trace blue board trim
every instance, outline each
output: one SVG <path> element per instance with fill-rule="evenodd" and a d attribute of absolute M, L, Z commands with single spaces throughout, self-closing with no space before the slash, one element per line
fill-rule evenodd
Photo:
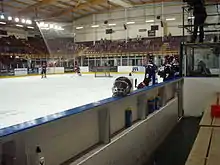
<path fill-rule="evenodd" d="M 61 112 L 43 117 L 33 120 L 22 123 L 15 125 L 7 127 L 0 129 L 0 137 L 8 136 L 9 135 L 19 132 L 24 131 L 28 129 L 42 125 L 59 119 L 73 115 L 78 114 L 96 107 L 107 104 L 112 102 L 117 101 L 124 98 L 125 97 L 112 97 L 92 103 L 77 107 Z M 129 95 L 130 96 L 138 94 L 142 92 L 145 92 L 154 88 L 159 87 L 174 81 L 180 80 L 182 78 L 178 78 L 171 80 L 157 84 L 156 84 L 152 86 L 146 87 L 142 89 L 136 90 Z"/>

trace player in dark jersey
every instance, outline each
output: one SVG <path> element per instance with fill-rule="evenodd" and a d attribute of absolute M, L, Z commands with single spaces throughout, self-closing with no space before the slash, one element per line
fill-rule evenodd
<path fill-rule="evenodd" d="M 77 65 L 75 65 L 74 69 L 75 73 L 79 75 L 80 76 L 81 76 L 80 67 Z"/>
<path fill-rule="evenodd" d="M 40 78 L 47 78 L 46 74 L 47 66 L 46 62 L 45 61 L 42 65 L 42 69 L 41 74 L 42 77 Z"/>
<path fill-rule="evenodd" d="M 140 83 L 137 87 L 137 89 L 141 89 L 145 87 L 149 86 L 149 84 L 151 80 L 149 78 L 145 78 L 143 82 Z"/>
<path fill-rule="evenodd" d="M 177 57 L 174 57 L 174 60 L 172 64 L 172 68 L 174 71 L 174 77 L 179 77 L 180 75 L 180 65 Z"/>
<path fill-rule="evenodd" d="M 169 56 L 165 56 L 165 63 L 162 67 L 162 69 L 159 69 L 158 75 L 159 74 L 163 79 L 163 81 L 171 80 L 172 79 L 179 76 L 179 64 L 175 62 L 174 64 L 174 57 L 172 56 L 167 55 Z"/>
<path fill-rule="evenodd" d="M 154 64 L 153 59 L 154 58 L 153 55 L 149 55 L 148 60 L 148 62 L 146 66 L 145 67 L 145 78 L 150 79 L 148 80 L 152 80 L 152 83 L 153 85 L 156 84 L 156 76 L 157 66 Z"/>

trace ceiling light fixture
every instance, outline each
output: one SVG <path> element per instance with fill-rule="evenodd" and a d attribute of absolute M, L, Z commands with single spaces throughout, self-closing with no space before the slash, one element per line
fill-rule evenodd
<path fill-rule="evenodd" d="M 83 29 L 83 27 L 76 27 L 77 30 Z"/>
<path fill-rule="evenodd" d="M 10 17 L 9 15 L 8 20 L 11 21 L 12 19 L 11 15 Z"/>
<path fill-rule="evenodd" d="M 108 26 L 116 26 L 116 24 L 108 24 Z"/>
<path fill-rule="evenodd" d="M 126 23 L 127 25 L 131 24 L 135 24 L 135 22 L 128 22 Z"/>
<path fill-rule="evenodd" d="M 98 28 L 100 26 L 98 25 L 93 25 L 90 27 L 94 28 Z"/>
<path fill-rule="evenodd" d="M 32 21 L 30 20 L 26 20 L 26 24 L 32 24 Z"/>
<path fill-rule="evenodd" d="M 27 21 L 24 19 L 22 19 L 21 22 L 24 23 Z"/>
<path fill-rule="evenodd" d="M 177 19 L 174 18 L 167 18 L 166 21 L 173 21 Z"/>
<path fill-rule="evenodd" d="M 17 24 L 15 25 L 18 27 L 25 27 L 23 25 Z"/>
<path fill-rule="evenodd" d="M 33 29 L 35 28 L 31 26 L 27 26 L 27 28 L 32 29 Z"/>
<path fill-rule="evenodd" d="M 147 20 L 144 22 L 149 23 L 156 22 L 153 20 Z"/>
<path fill-rule="evenodd" d="M 15 22 L 19 22 L 19 18 L 16 17 L 15 20 Z"/>

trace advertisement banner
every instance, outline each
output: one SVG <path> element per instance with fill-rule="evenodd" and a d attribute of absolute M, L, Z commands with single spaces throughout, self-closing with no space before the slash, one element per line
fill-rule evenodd
<path fill-rule="evenodd" d="M 38 74 L 38 68 L 28 68 L 28 74 Z"/>
<path fill-rule="evenodd" d="M 15 70 L 14 68 L 14 72 L 16 76 L 18 76 L 27 75 L 28 73 L 28 69 L 26 68 L 16 68 Z"/>
<path fill-rule="evenodd" d="M 118 66 L 101 66 L 97 67 L 97 68 L 93 66 L 94 67 L 89 67 L 89 72 L 95 72 L 97 69 L 98 67 L 99 72 L 107 70 L 108 72 L 110 69 L 110 72 L 118 72 Z"/>
<path fill-rule="evenodd" d="M 74 72 L 74 68 L 72 67 L 64 67 L 64 73 L 73 73 Z"/>
<path fill-rule="evenodd" d="M 141 73 L 145 72 L 145 67 L 141 66 L 135 66 L 132 68 L 132 72 Z"/>
<path fill-rule="evenodd" d="M 4 69 L 0 70 L 0 76 L 14 76 L 14 70 L 9 70 Z"/>
<path fill-rule="evenodd" d="M 110 68 L 110 72 L 118 72 L 118 67 L 116 66 L 111 66 Z"/>
<path fill-rule="evenodd" d="M 156 31 L 154 30 L 149 30 L 148 32 L 148 36 L 151 37 L 155 37 L 156 35 Z"/>

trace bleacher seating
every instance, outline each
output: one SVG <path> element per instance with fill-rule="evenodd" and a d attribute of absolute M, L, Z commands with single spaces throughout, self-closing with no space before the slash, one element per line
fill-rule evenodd
<path fill-rule="evenodd" d="M 161 51 L 165 44 L 166 46 L 166 50 L 178 51 L 180 42 L 182 37 L 175 37 L 169 36 L 163 39 L 163 41 L 161 37 L 151 39 L 147 38 L 139 38 L 124 40 L 116 40 L 114 41 L 103 39 L 94 43 L 93 41 L 85 42 L 76 42 L 76 44 L 72 38 L 64 38 L 48 39 L 44 40 L 41 36 L 31 37 L 26 38 L 28 39 L 20 39 L 14 36 L 2 37 L 0 41 L 0 52 L 3 53 L 27 54 L 47 54 L 51 53 L 60 54 L 67 54 L 78 53 L 81 51 L 85 50 L 85 53 L 90 53 L 90 54 L 94 53 L 98 54 L 99 53 L 115 53 L 142 52 L 146 52 Z"/>

